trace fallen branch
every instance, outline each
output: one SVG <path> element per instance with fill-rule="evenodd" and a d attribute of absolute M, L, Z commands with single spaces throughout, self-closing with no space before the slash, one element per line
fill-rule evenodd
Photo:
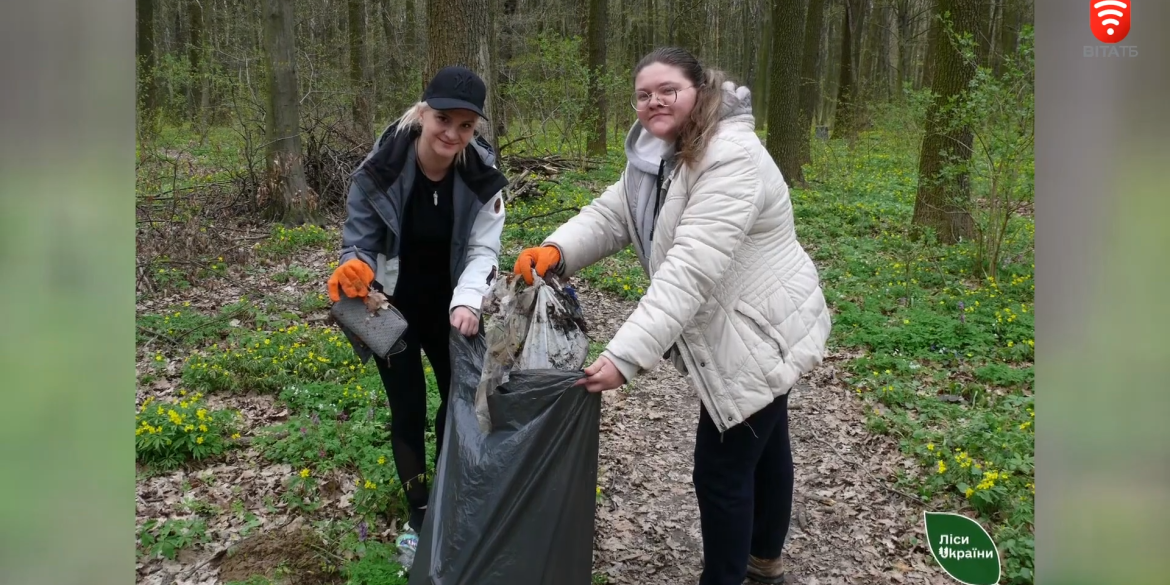
<path fill-rule="evenodd" d="M 154 332 L 154 335 L 143 345 L 147 345 L 161 338 L 165 341 L 170 343 L 172 347 L 176 347 L 181 343 L 183 339 L 195 332 L 214 324 L 220 323 L 226 320 L 242 315 L 248 309 L 252 307 L 245 305 L 227 314 L 221 315 L 182 332 L 173 338 L 159 332 Z M 138 329 L 146 333 L 152 332 L 139 324 Z"/>
<path fill-rule="evenodd" d="M 577 207 L 570 207 L 545 213 L 528 216 L 520 219 L 513 223 L 516 225 L 521 225 L 531 220 L 537 219 L 569 211 L 579 212 L 582 210 Z"/>
<path fill-rule="evenodd" d="M 499 152 L 502 153 L 509 147 L 517 142 L 530 139 L 535 136 L 531 134 L 529 135 L 523 136 L 515 138 L 500 146 L 499 148 Z"/>

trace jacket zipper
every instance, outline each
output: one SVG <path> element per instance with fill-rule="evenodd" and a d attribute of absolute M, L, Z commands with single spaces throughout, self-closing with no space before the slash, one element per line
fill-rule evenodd
<path fill-rule="evenodd" d="M 700 394 L 700 399 L 704 406 L 709 407 L 711 412 L 709 412 L 720 431 L 721 436 L 727 430 L 727 426 L 730 421 L 725 418 L 724 412 L 711 389 L 704 384 Z M 680 337 L 680 341 L 676 343 L 679 353 L 688 369 L 690 374 L 701 380 L 702 378 L 698 373 L 693 353 L 683 340 Z"/>
<path fill-rule="evenodd" d="M 663 175 L 665 167 L 665 159 L 661 159 L 656 179 L 654 194 L 654 210 L 649 237 L 649 241 L 653 242 L 654 233 L 655 233 L 658 216 L 662 199 L 662 195 Z M 647 251 L 647 257 L 648 259 L 651 251 Z"/>

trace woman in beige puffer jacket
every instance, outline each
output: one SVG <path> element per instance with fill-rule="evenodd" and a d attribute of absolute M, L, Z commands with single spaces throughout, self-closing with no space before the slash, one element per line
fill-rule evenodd
<path fill-rule="evenodd" d="M 725 80 L 719 71 L 705 70 L 686 50 L 667 48 L 649 53 L 636 67 L 633 105 L 639 116 L 626 141 L 627 165 L 620 179 L 537 247 L 523 250 L 513 270 L 527 279 L 551 269 L 566 277 L 632 244 L 652 284 L 597 361 L 586 369 L 582 385 L 592 392 L 612 389 L 655 367 L 664 355 L 691 381 L 702 403 L 695 452 L 694 480 L 700 508 L 705 564 L 700 585 L 739 585 L 747 574 L 764 583 L 783 582 L 781 553 L 791 512 L 793 473 L 787 423 L 787 395 L 798 379 L 821 363 L 831 324 L 817 269 L 796 238 L 789 191 L 783 176 L 755 133 L 748 89 Z"/>

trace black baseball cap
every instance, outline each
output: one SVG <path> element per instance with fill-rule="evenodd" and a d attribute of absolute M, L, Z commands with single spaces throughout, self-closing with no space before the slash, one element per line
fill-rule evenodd
<path fill-rule="evenodd" d="M 437 110 L 466 109 L 474 112 L 486 120 L 487 118 L 483 111 L 487 93 L 485 84 L 481 78 L 468 68 L 460 66 L 449 66 L 440 70 L 431 80 L 424 91 L 423 100 L 432 108 Z"/>

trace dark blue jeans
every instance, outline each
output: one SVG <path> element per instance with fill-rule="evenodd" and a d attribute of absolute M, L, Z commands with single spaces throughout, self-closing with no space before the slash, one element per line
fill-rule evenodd
<path fill-rule="evenodd" d="M 699 506 L 704 555 L 704 566 L 699 585 L 740 585 L 744 582 L 749 554 L 764 559 L 772 559 L 780 556 L 787 535 L 792 509 L 794 471 L 789 434 L 786 394 L 722 435 L 703 407 L 701 411 L 696 440 L 693 478 Z"/>

